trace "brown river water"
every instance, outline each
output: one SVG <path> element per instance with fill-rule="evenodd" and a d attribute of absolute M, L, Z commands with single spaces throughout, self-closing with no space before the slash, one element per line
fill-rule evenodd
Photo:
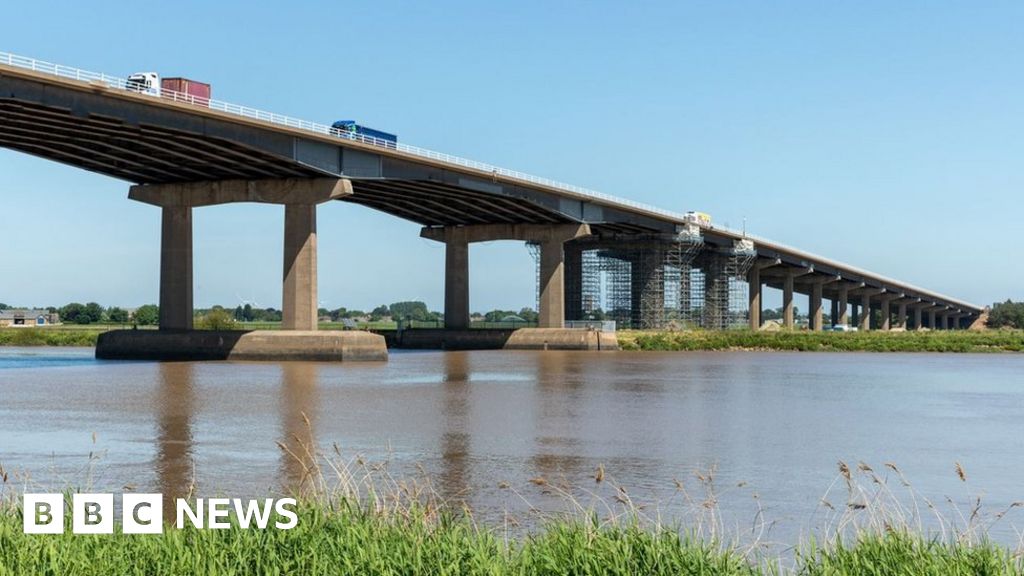
<path fill-rule="evenodd" d="M 304 438 L 356 472 L 385 464 L 391 477 L 427 480 L 440 497 L 466 504 L 484 518 L 530 517 L 531 510 L 557 510 L 572 506 L 564 491 L 585 504 L 596 501 L 610 505 L 624 495 L 649 513 L 684 519 L 706 495 L 697 476 L 714 469 L 715 507 L 727 524 L 744 527 L 755 518 L 767 518 L 776 536 L 802 534 L 824 520 L 823 496 L 842 509 L 848 498 L 836 462 L 866 462 L 894 486 L 900 485 L 886 462 L 896 463 L 918 494 L 947 505 L 947 497 L 967 510 L 978 495 L 992 515 L 1024 496 L 1024 355 L 763 353 L 393 352 L 389 362 L 376 364 L 103 362 L 92 359 L 92 349 L 0 349 L 0 465 L 10 474 L 5 493 L 74 487 L 117 492 L 131 489 L 183 496 L 194 486 L 196 495 L 263 496 L 291 492 L 308 480 Z M 1024 519 L 1010 514 L 992 529 L 997 538 L 1016 541 L 1014 530 Z M 966 472 L 966 483 L 954 471 L 958 461 Z M 597 468 L 604 468 L 604 482 L 594 481 Z M 325 466 L 328 482 L 336 476 Z"/>

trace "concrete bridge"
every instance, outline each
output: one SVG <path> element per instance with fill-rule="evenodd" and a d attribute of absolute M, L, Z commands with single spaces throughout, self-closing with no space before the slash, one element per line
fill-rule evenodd
<path fill-rule="evenodd" d="M 983 312 L 978 306 L 810 253 L 728 229 L 689 222 L 683 215 L 533 176 L 411 146 L 338 131 L 330 127 L 212 100 L 197 101 L 186 94 L 165 91 L 159 96 L 132 91 L 124 79 L 51 64 L 0 52 L 0 145 L 133 183 L 128 197 L 162 209 L 160 305 L 160 327 L 171 331 L 192 329 L 192 210 L 199 207 L 236 202 L 264 202 L 284 205 L 283 313 L 285 330 L 313 331 L 317 322 L 316 215 L 318 205 L 333 201 L 357 203 L 422 225 L 421 236 L 446 244 L 444 324 L 451 330 L 469 327 L 468 245 L 474 241 L 515 240 L 532 243 L 538 251 L 540 328 L 561 328 L 566 320 L 582 320 L 595 306 L 593 276 L 607 274 L 613 311 L 622 324 L 652 329 L 678 323 L 716 329 L 742 324 L 760 327 L 762 286 L 783 290 L 784 324 L 793 327 L 795 294 L 808 296 L 811 329 L 823 329 L 824 301 L 830 300 L 832 322 L 885 330 L 897 326 L 940 329 L 965 327 Z M 742 289 L 742 306 L 735 305 Z"/>

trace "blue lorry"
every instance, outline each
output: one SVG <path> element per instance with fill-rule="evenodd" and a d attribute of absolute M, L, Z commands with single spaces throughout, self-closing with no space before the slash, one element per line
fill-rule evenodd
<path fill-rule="evenodd" d="M 397 146 L 397 136 L 395 135 L 360 125 L 352 120 L 341 120 L 334 123 L 332 127 L 339 132 L 339 135 L 349 137 L 356 140 L 368 143 L 395 149 Z"/>

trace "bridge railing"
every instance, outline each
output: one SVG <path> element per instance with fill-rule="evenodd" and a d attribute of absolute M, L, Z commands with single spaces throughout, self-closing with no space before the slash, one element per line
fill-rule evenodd
<path fill-rule="evenodd" d="M 92 72 L 0 51 L 0 64 L 84 82 L 97 83 L 112 89 L 150 94 L 175 101 L 200 106 L 229 114 L 329 136 L 387 148 L 427 159 L 545 186 L 601 201 L 607 204 L 623 206 L 676 220 L 682 221 L 682 214 L 570 184 L 500 167 L 486 163 L 402 143 L 398 143 L 336 129 L 328 125 L 304 120 L 218 100 L 201 98 L 185 93 L 156 88 L 154 92 L 141 91 L 125 78 Z"/>

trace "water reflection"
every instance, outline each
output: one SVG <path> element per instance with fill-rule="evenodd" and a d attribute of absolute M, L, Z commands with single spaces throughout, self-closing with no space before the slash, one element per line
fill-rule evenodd
<path fill-rule="evenodd" d="M 173 521 L 175 499 L 189 497 L 194 490 L 194 450 L 195 446 L 192 429 L 193 413 L 195 406 L 194 373 L 195 365 L 190 363 L 161 363 L 158 369 L 158 384 L 156 392 L 157 440 L 155 464 L 158 490 L 164 497 L 164 516 L 169 521 Z"/>
<path fill-rule="evenodd" d="M 585 459 L 579 457 L 579 430 L 578 415 L 585 410 L 581 404 L 586 401 L 582 394 L 584 385 L 584 356 L 565 352 L 554 352 L 536 356 L 536 374 L 534 422 L 534 450 L 530 460 L 533 468 L 539 476 L 546 479 L 564 481 L 581 473 Z"/>
<path fill-rule="evenodd" d="M 440 442 L 441 446 L 442 468 L 439 480 L 438 489 L 442 498 L 454 504 L 464 504 L 468 494 L 470 438 L 466 428 L 469 417 L 471 396 L 469 356 L 466 352 L 449 352 L 444 355 L 444 372 L 442 386 L 442 415 L 443 423 Z"/>
<path fill-rule="evenodd" d="M 316 438 L 316 425 L 320 401 L 317 365 L 306 363 L 283 363 L 281 367 L 280 425 L 281 429 L 280 445 L 281 451 L 281 488 L 284 493 L 302 495 L 315 487 L 315 483 L 319 478 L 316 462 L 317 443 Z"/>

